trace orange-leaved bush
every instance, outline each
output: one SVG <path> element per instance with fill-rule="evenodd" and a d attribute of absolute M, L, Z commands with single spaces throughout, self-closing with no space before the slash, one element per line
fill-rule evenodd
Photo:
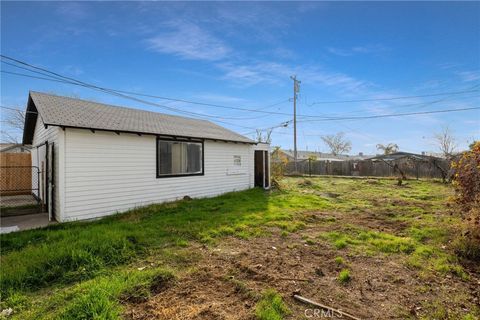
<path fill-rule="evenodd" d="M 464 231 L 462 236 L 458 243 L 458 249 L 461 254 L 469 258 L 480 260 L 480 140 L 472 145 L 470 150 L 463 153 L 459 159 L 452 164 L 455 171 L 453 184 L 456 192 L 455 201 L 462 212 L 464 220 Z"/>

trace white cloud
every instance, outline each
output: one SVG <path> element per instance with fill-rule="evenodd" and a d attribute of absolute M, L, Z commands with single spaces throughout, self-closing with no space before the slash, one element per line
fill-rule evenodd
<path fill-rule="evenodd" d="M 62 73 L 64 73 L 76 76 L 82 75 L 84 72 L 80 67 L 72 65 L 67 65 L 62 69 Z"/>
<path fill-rule="evenodd" d="M 467 71 L 457 72 L 457 75 L 463 80 L 461 81 L 468 82 L 475 81 L 480 79 L 480 70 L 475 70 L 477 71 Z"/>
<path fill-rule="evenodd" d="M 356 79 L 343 73 L 326 71 L 315 67 L 305 65 L 303 66 L 292 66 L 284 64 L 271 62 L 258 62 L 251 64 L 241 64 L 225 63 L 218 65 L 225 73 L 222 78 L 235 81 L 239 85 L 246 86 L 255 85 L 261 83 L 274 84 L 278 84 L 288 80 L 291 75 L 297 74 L 301 80 L 307 82 L 311 85 L 317 84 L 351 92 L 357 92 L 371 86 L 368 82 Z"/>
<path fill-rule="evenodd" d="M 346 50 L 333 47 L 328 47 L 327 50 L 331 53 L 335 55 L 342 56 L 351 56 L 353 54 L 350 50 Z"/>
<path fill-rule="evenodd" d="M 149 48 L 158 52 L 164 53 L 173 54 L 185 59 L 214 61 L 226 58 L 228 54 L 231 50 L 225 43 L 211 34 L 194 24 L 183 21 L 179 22 L 175 22 L 168 24 L 174 29 L 170 32 L 166 32 L 158 35 L 147 40 L 149 44 Z"/>
<path fill-rule="evenodd" d="M 63 17 L 64 18 L 70 20 L 81 20 L 87 17 L 88 17 L 88 15 L 87 8 L 82 4 L 78 2 L 73 2 L 68 1 L 70 2 L 61 2 L 57 4 L 56 9 L 56 13 Z"/>
<path fill-rule="evenodd" d="M 378 54 L 390 50 L 389 48 L 380 44 L 373 44 L 375 45 L 353 46 L 355 47 L 345 48 L 327 47 L 327 50 L 332 54 L 340 56 L 350 56 L 358 54 Z"/>
<path fill-rule="evenodd" d="M 193 97 L 204 100 L 217 102 L 224 103 L 241 103 L 247 101 L 243 98 L 235 97 L 231 96 L 218 94 L 208 93 L 201 93 L 203 94 L 198 94 Z"/>

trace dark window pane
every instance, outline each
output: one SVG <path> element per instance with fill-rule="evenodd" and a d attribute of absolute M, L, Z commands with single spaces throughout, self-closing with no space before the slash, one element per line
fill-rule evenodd
<path fill-rule="evenodd" d="M 172 175 L 185 174 L 202 173 L 202 143 L 171 141 L 158 140 L 158 175 Z"/>
<path fill-rule="evenodd" d="M 198 144 L 189 143 L 187 148 L 188 152 L 187 151 L 188 164 L 187 169 L 189 173 L 197 173 L 201 171 L 201 146 L 202 145 Z"/>
<path fill-rule="evenodd" d="M 167 141 L 163 141 L 159 140 L 158 143 L 158 164 L 159 174 L 171 174 L 172 172 L 172 152 L 171 143 Z"/>

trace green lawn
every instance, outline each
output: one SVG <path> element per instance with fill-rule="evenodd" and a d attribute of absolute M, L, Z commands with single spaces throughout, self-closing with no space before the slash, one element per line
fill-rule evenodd
<path fill-rule="evenodd" d="M 66 223 L 39 230 L 28 231 L 1 236 L 1 309 L 12 308 L 14 319 L 116 319 L 122 315 L 123 301 L 135 299 L 147 299 L 156 292 L 152 288 L 173 281 L 195 261 L 195 252 L 189 249 L 194 242 L 214 246 L 228 236 L 244 238 L 265 237 L 277 232 L 286 235 L 299 232 L 313 223 L 332 225 L 332 231 L 319 233 L 312 241 L 325 241 L 338 249 L 370 255 L 381 254 L 397 254 L 405 256 L 405 263 L 425 277 L 431 274 L 448 275 L 467 280 L 468 275 L 451 252 L 440 248 L 449 238 L 460 217 L 448 214 L 445 204 L 452 191 L 449 187 L 437 182 L 408 181 L 406 186 L 398 188 L 393 180 L 383 179 L 375 180 L 332 178 L 287 178 L 282 183 L 282 190 L 268 192 L 258 189 L 226 194 L 212 199 L 188 200 L 142 208 L 93 222 Z M 378 220 L 405 226 L 392 233 L 376 230 L 374 226 L 337 224 L 334 216 L 312 223 L 309 212 L 315 211 L 347 214 L 354 222 L 356 215 L 366 212 L 379 215 Z M 288 309 L 274 291 L 269 291 L 259 302 L 256 313 L 260 319 L 268 319 L 268 314 L 274 314 L 276 319 L 288 314 Z M 155 267 L 144 270 L 139 267 L 146 261 L 156 261 Z M 351 279 L 346 270 L 340 277 L 339 285 Z M 272 308 L 266 305 L 271 300 L 276 301 Z"/>

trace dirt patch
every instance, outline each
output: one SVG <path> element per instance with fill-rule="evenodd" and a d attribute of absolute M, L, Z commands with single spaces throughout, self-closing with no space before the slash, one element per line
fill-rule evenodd
<path fill-rule="evenodd" d="M 182 276 L 175 284 L 160 292 L 147 301 L 139 303 L 128 303 L 128 310 L 125 315 L 127 319 L 253 319 L 253 311 L 257 298 L 256 293 L 245 287 L 229 274 L 225 267 L 228 263 L 223 261 L 224 256 L 228 261 L 231 254 L 217 252 L 203 247 L 198 247 L 203 256 L 201 263 L 192 271 Z M 243 271 L 255 275 L 254 269 L 247 271 L 247 266 Z"/>
<path fill-rule="evenodd" d="M 211 248 L 200 246 L 192 250 L 198 251 L 202 257 L 194 270 L 181 277 L 174 285 L 159 293 L 146 302 L 128 304 L 126 317 L 130 319 L 254 319 L 254 305 L 262 291 L 268 288 L 274 288 L 283 296 L 292 311 L 291 319 L 303 318 L 308 306 L 300 303 L 291 297 L 293 293 L 298 293 L 310 299 L 339 309 L 364 319 L 402 319 L 408 316 L 418 317 L 430 312 L 421 304 L 430 301 L 443 301 L 447 303 L 452 296 L 470 296 L 474 304 L 475 295 L 472 291 L 474 286 L 454 277 L 443 277 L 424 279 L 420 278 L 415 270 L 408 269 L 403 262 L 404 256 L 350 256 L 347 251 L 337 251 L 326 243 L 307 244 L 304 234 L 291 234 L 287 237 L 278 235 L 247 240 L 232 238 L 222 241 L 221 245 Z M 340 284 L 337 278 L 339 271 L 346 268 L 350 270 L 352 280 L 345 284 Z M 337 256 L 343 256 L 344 262 L 338 264 Z M 320 231 L 309 229 L 304 232 L 313 233 Z"/>
<path fill-rule="evenodd" d="M 299 181 L 297 185 L 300 187 L 309 187 L 313 185 L 313 182 L 310 180 L 304 179 L 300 181 Z"/>

